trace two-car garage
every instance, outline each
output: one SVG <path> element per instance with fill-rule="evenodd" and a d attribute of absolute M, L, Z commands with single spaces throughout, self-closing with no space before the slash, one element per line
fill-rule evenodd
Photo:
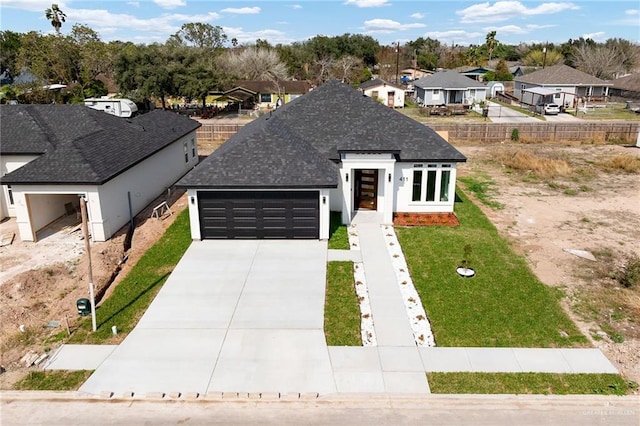
<path fill-rule="evenodd" d="M 318 239 L 320 235 L 320 191 L 197 191 L 198 216 L 201 239 Z"/>

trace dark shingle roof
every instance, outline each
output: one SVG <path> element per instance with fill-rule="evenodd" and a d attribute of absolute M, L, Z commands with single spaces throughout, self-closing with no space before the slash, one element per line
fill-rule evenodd
<path fill-rule="evenodd" d="M 440 161 L 461 162 L 467 159 L 433 130 L 337 81 L 330 81 L 274 111 L 248 124 L 179 182 L 177 186 L 207 188 L 256 187 L 336 187 L 338 183 L 337 163 L 340 159 L 339 152 L 390 152 L 396 154 L 397 161 Z"/>
<path fill-rule="evenodd" d="M 370 80 L 369 80 L 362 83 L 358 86 L 362 89 L 367 89 L 372 87 L 381 86 L 385 85 L 388 86 L 402 90 L 402 87 L 398 85 L 394 84 L 378 78 Z"/>
<path fill-rule="evenodd" d="M 413 85 L 422 88 L 462 89 L 471 88 L 485 88 L 485 86 L 481 83 L 452 70 L 444 70 L 422 78 L 413 82 Z"/>
<path fill-rule="evenodd" d="M 159 151 L 200 126 L 198 122 L 171 112 L 158 110 L 130 119 L 124 119 L 80 105 L 4 105 L 0 107 L 1 124 L 1 154 L 43 154 L 34 160 L 2 178 L 2 182 L 8 184 L 102 184 Z"/>
<path fill-rule="evenodd" d="M 552 66 L 515 78 L 515 81 L 519 82 L 539 85 L 543 86 L 548 85 L 592 86 L 590 85 L 607 86 L 612 84 L 586 73 L 563 64 Z"/>

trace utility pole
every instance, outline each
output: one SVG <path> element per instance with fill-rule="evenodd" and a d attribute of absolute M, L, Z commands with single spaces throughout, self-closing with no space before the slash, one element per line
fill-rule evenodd
<path fill-rule="evenodd" d="M 88 220 L 86 202 L 85 196 L 80 196 L 80 202 L 82 221 L 82 228 L 88 260 L 88 267 L 89 289 L 90 300 L 92 320 L 92 328 L 93 332 L 97 331 L 95 308 L 95 299 L 93 279 L 92 268 L 90 245 L 88 230 Z"/>
<path fill-rule="evenodd" d="M 546 62 L 547 54 L 548 41 L 545 45 L 545 47 L 543 49 L 543 70 L 546 66 Z"/>
<path fill-rule="evenodd" d="M 396 76 L 395 83 L 398 84 L 399 84 L 399 55 L 400 51 L 399 46 L 399 42 L 397 42 L 396 51 Z"/>

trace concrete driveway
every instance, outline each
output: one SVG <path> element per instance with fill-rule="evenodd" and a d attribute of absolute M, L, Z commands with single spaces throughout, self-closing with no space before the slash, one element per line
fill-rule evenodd
<path fill-rule="evenodd" d="M 257 392 L 308 392 L 331 393 L 336 391 L 328 352 L 323 331 L 323 321 L 327 250 L 326 242 L 314 241 L 233 240 L 193 242 L 136 327 L 102 364 L 79 390 L 97 395 L 103 392 L 147 394 L 158 392 Z"/>

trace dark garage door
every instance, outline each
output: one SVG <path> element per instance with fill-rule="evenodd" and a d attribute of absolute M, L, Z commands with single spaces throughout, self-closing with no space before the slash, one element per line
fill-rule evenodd
<path fill-rule="evenodd" d="M 201 235 L 202 239 L 256 238 L 261 239 L 281 238 L 286 239 L 300 238 L 313 239 L 319 238 L 319 191 L 274 191 L 254 192 L 232 191 L 199 191 L 198 195 Z"/>

